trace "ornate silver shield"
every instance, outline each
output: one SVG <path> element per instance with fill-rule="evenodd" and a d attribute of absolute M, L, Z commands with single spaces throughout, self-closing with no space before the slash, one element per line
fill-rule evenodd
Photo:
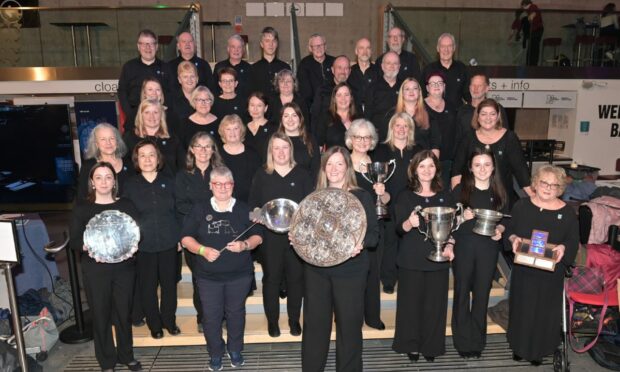
<path fill-rule="evenodd" d="M 313 192 L 304 199 L 293 216 L 290 232 L 291 242 L 298 255 L 305 261 L 313 265 L 324 267 L 335 266 L 349 259 L 354 251 L 356 245 L 362 242 L 367 228 L 366 213 L 360 201 L 352 194 L 343 190 L 334 188 L 328 188 Z"/>
<path fill-rule="evenodd" d="M 116 263 L 121 262 L 133 256 L 138 249 L 138 243 L 140 239 L 140 232 L 136 223 L 133 218 L 126 214 L 117 210 L 107 210 L 96 215 L 89 220 L 83 235 L 84 244 L 90 257 L 99 262 L 110 263 Z"/>

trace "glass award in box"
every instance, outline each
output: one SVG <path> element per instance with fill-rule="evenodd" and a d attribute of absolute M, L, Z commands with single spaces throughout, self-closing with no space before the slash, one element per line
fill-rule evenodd
<path fill-rule="evenodd" d="M 552 250 L 556 245 L 547 243 L 549 233 L 545 231 L 533 230 L 531 239 L 523 239 L 515 254 L 514 263 L 549 271 L 554 271 L 557 257 L 556 253 Z"/>

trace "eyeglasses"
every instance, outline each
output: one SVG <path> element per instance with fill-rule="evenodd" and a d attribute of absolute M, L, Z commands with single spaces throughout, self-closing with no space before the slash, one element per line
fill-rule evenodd
<path fill-rule="evenodd" d="M 235 82 L 235 80 L 233 79 L 224 79 L 220 80 L 221 83 L 226 84 L 231 84 Z"/>
<path fill-rule="evenodd" d="M 158 44 L 156 43 L 158 42 L 138 42 L 138 45 L 141 47 L 151 47 L 151 48 Z"/>
<path fill-rule="evenodd" d="M 196 150 L 201 150 L 205 151 L 213 149 L 212 148 L 212 146 L 210 145 L 203 146 L 199 145 L 193 145 L 192 147 Z"/>
<path fill-rule="evenodd" d="M 352 136 L 353 140 L 354 140 L 358 142 L 367 141 L 371 141 L 372 139 L 372 137 L 370 136 Z"/>
<path fill-rule="evenodd" d="M 435 88 L 442 87 L 446 84 L 442 81 L 438 81 L 440 82 L 428 82 L 428 84 L 429 86 Z"/>
<path fill-rule="evenodd" d="M 225 183 L 219 182 L 211 182 L 211 186 L 218 189 L 223 189 L 223 188 L 227 189 L 231 189 L 233 187 L 234 183 L 235 182 L 223 182 Z"/>
<path fill-rule="evenodd" d="M 539 184 L 542 188 L 554 190 L 558 190 L 559 189 L 561 185 L 559 184 L 552 183 L 548 183 L 540 179 Z"/>
<path fill-rule="evenodd" d="M 316 45 L 311 45 L 312 50 L 313 49 L 317 49 L 325 46 L 325 44 L 318 44 Z"/>
<path fill-rule="evenodd" d="M 213 102 L 213 100 L 211 99 L 205 99 L 197 98 L 193 100 L 197 103 L 203 104 L 207 104 L 211 105 Z"/>

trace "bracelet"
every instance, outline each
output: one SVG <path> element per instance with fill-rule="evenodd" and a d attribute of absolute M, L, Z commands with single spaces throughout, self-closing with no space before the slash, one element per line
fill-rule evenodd
<path fill-rule="evenodd" d="M 205 247 L 201 245 L 198 250 L 198 255 L 203 256 L 204 254 L 205 249 L 206 249 Z"/>

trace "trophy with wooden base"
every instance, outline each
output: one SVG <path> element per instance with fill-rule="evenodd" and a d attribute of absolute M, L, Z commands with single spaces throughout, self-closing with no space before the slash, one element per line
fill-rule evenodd
<path fill-rule="evenodd" d="M 531 239 L 523 239 L 515 254 L 514 263 L 532 267 L 553 272 L 555 269 L 557 254 L 553 249 L 557 245 L 547 243 L 549 233 L 545 231 L 533 230 Z"/>

